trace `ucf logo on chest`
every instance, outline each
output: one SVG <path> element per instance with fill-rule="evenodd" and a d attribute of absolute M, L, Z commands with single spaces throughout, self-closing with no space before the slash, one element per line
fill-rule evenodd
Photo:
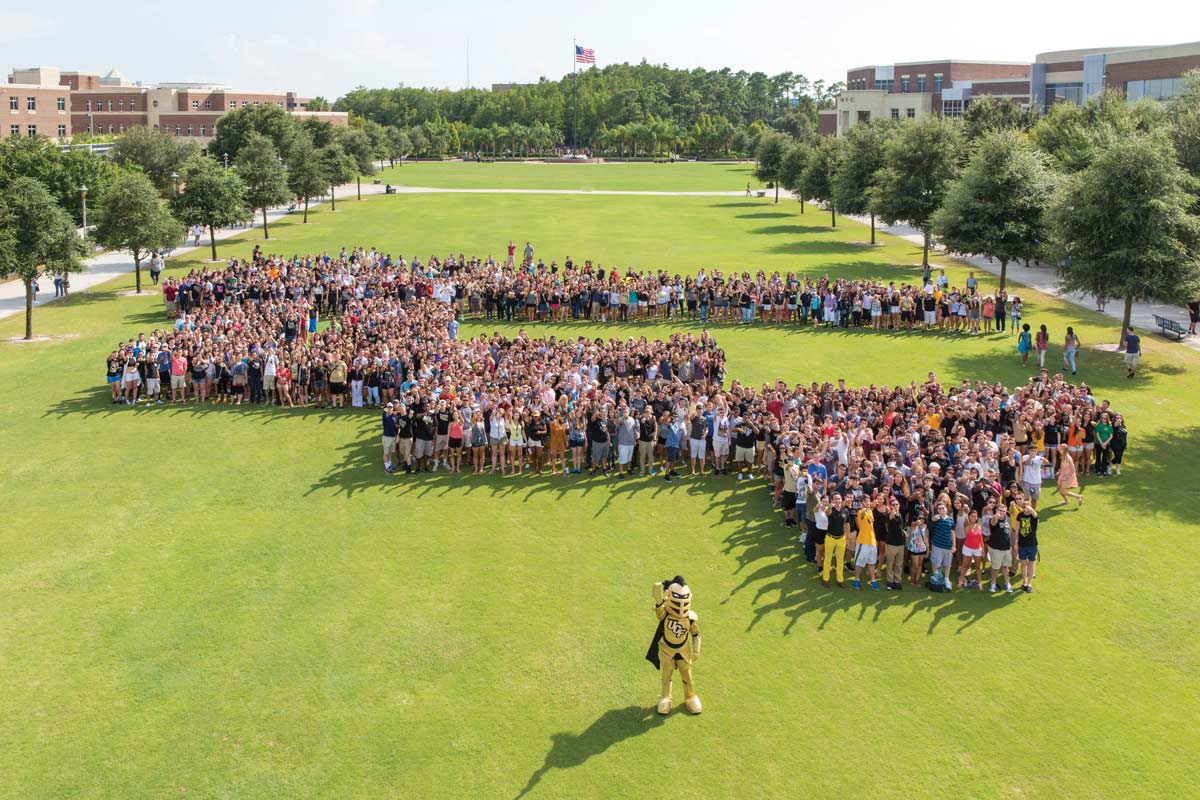
<path fill-rule="evenodd" d="M 664 629 L 671 634 L 671 639 L 678 640 L 686 637 L 688 630 L 687 625 L 681 621 L 671 617 L 667 617 L 664 621 Z"/>

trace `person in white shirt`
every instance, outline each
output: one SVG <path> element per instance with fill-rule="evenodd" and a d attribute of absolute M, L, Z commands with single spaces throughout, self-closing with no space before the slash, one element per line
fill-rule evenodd
<path fill-rule="evenodd" d="M 1042 481 L 1042 466 L 1046 463 L 1046 459 L 1039 454 L 1031 451 L 1021 458 L 1023 468 L 1021 482 L 1023 490 L 1035 509 L 1039 501 Z"/>

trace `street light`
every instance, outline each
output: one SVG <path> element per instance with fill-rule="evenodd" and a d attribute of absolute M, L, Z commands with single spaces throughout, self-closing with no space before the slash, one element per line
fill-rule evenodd
<path fill-rule="evenodd" d="M 224 153 L 223 156 L 224 169 L 228 169 L 229 165 L 229 158 L 227 153 Z"/>
<path fill-rule="evenodd" d="M 174 188 L 174 193 L 178 195 L 178 181 L 179 177 L 178 173 L 173 171 L 170 176 L 173 182 Z"/>
<path fill-rule="evenodd" d="M 82 201 L 82 217 L 83 227 L 86 233 L 87 227 L 87 206 L 86 202 L 87 194 L 87 189 L 86 185 L 81 185 L 79 189 Z"/>

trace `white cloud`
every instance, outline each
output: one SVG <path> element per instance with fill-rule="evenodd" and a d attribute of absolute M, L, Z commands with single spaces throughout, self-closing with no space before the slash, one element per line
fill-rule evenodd
<path fill-rule="evenodd" d="M 0 10 L 0 42 L 16 42 L 34 38 L 50 30 L 55 22 L 53 18 L 22 11 Z"/>

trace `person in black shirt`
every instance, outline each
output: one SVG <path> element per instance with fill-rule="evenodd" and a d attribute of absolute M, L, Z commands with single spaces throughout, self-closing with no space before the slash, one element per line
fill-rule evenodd
<path fill-rule="evenodd" d="M 430 461 L 432 460 L 436 425 L 433 417 L 430 413 L 426 412 L 415 417 L 413 422 L 414 440 L 414 463 L 416 471 L 430 471 Z"/>
<path fill-rule="evenodd" d="M 589 474 L 594 475 L 597 470 L 602 470 L 605 475 L 608 471 L 608 459 L 610 448 L 608 426 L 605 417 L 608 411 L 602 410 L 591 417 L 587 429 L 588 438 L 591 446 L 592 467 Z"/>
<path fill-rule="evenodd" d="M 851 511 L 844 505 L 842 495 L 834 493 L 828 515 L 828 527 L 825 538 L 822 578 L 824 585 L 828 587 L 831 569 L 836 563 L 837 582 L 839 587 L 844 588 L 844 564 L 846 548 L 846 535 L 850 528 Z"/>
<path fill-rule="evenodd" d="M 1032 583 L 1038 551 L 1037 531 L 1038 527 L 1038 513 L 1030 503 L 1026 501 L 1017 515 L 1017 534 L 1018 554 L 1021 564 L 1021 572 L 1023 581 L 1022 590 L 1028 593 L 1033 591 Z"/>
<path fill-rule="evenodd" d="M 1012 562 L 1012 544 L 1010 519 L 1006 509 L 992 500 L 987 504 L 984 514 L 989 520 L 985 533 L 987 537 L 988 560 L 990 561 L 992 574 L 990 591 L 997 592 L 997 580 L 1000 574 L 1005 575 L 1005 590 L 1011 594 L 1012 588 L 1008 575 Z"/>

